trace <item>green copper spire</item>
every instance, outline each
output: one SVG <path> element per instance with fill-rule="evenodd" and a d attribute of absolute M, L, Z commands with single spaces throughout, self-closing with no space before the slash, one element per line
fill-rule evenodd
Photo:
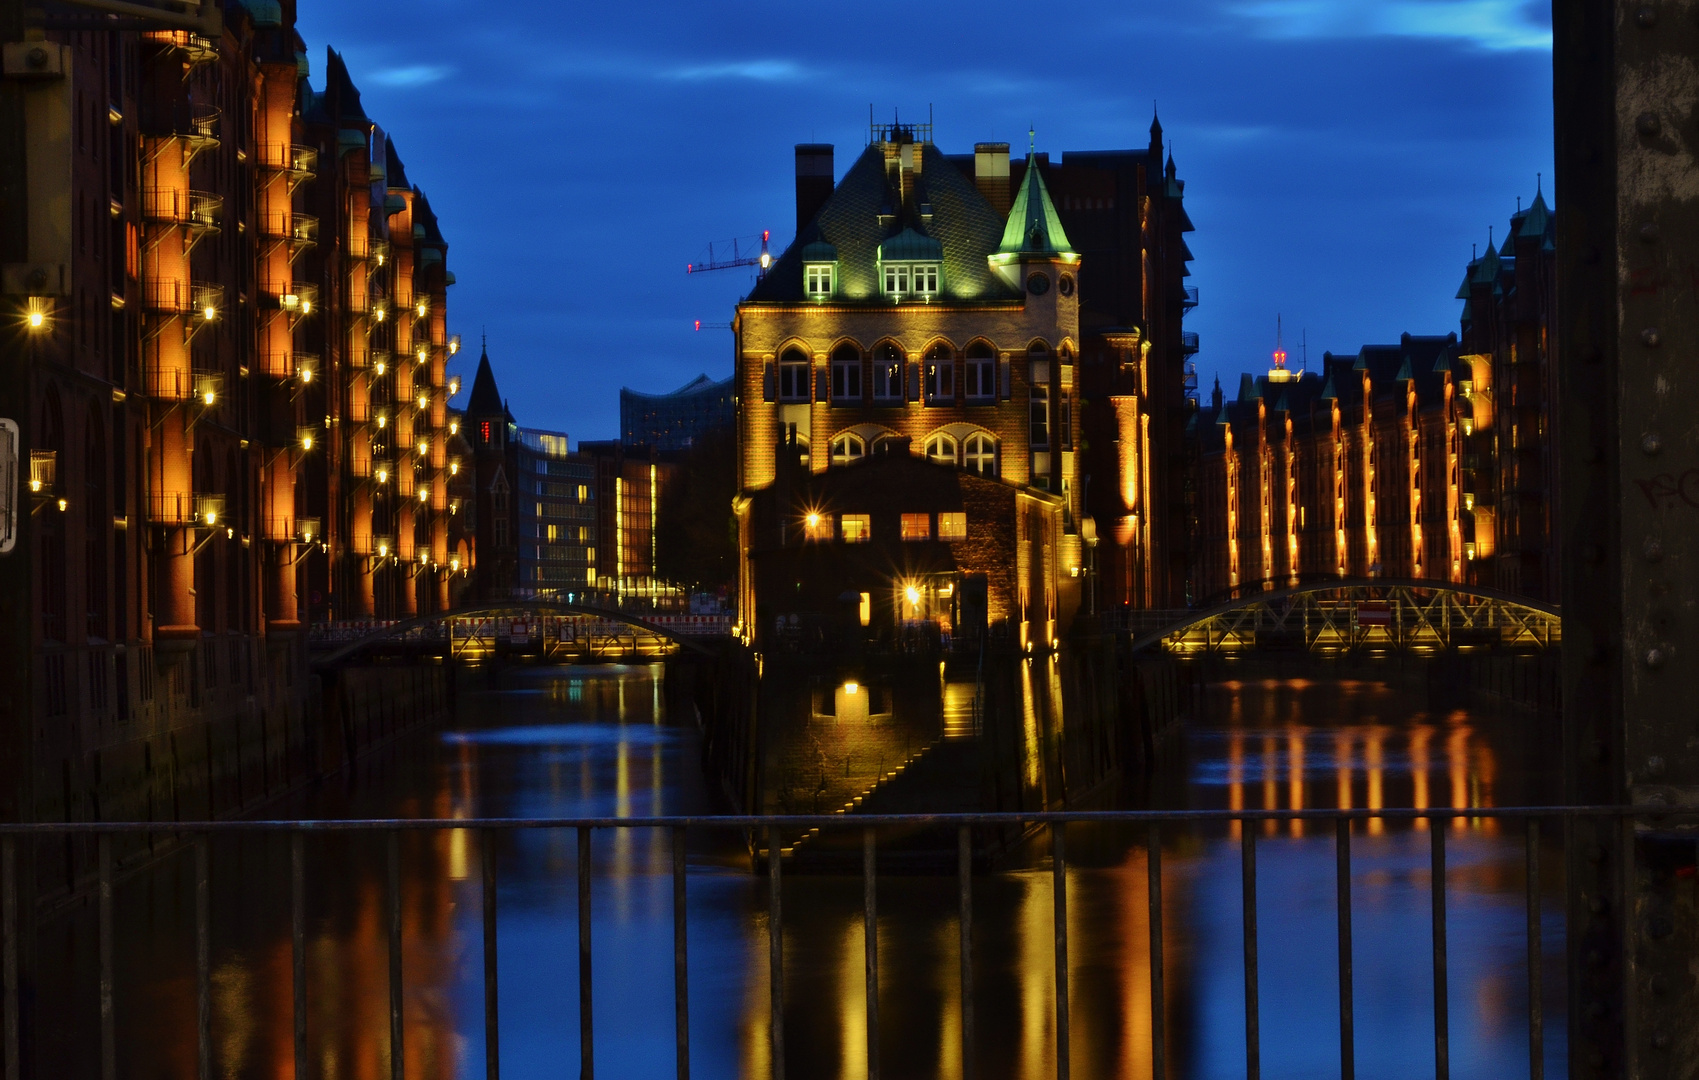
<path fill-rule="evenodd" d="M 1074 254 L 1042 178 L 1034 155 L 1029 154 L 1024 179 L 1009 213 L 999 252 L 1006 254 Z"/>

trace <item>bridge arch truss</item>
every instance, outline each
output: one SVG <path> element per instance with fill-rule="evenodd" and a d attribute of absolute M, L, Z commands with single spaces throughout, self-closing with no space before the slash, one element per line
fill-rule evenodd
<path fill-rule="evenodd" d="M 1490 647 L 1541 650 L 1561 644 L 1561 619 L 1558 607 L 1493 589 L 1429 580 L 1344 579 L 1260 592 L 1194 611 L 1164 613 L 1163 625 L 1132 628 L 1133 651 L 1159 646 L 1177 655 L 1281 650 L 1340 653 L 1362 650 L 1433 652 L 1459 648 Z"/>

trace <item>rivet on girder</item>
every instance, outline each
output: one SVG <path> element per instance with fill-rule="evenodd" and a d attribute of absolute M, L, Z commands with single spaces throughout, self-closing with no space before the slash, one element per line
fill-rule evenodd
<path fill-rule="evenodd" d="M 1640 114 L 1636 117 L 1635 124 L 1636 130 L 1643 136 L 1655 136 L 1661 131 L 1661 120 L 1654 112 L 1648 111 Z"/>
<path fill-rule="evenodd" d="M 1645 655 L 1645 663 L 1648 668 L 1655 670 L 1661 668 L 1665 662 L 1666 658 L 1664 651 L 1660 648 L 1655 647 L 1648 650 Z"/>
<path fill-rule="evenodd" d="M 1661 338 L 1658 329 L 1654 327 L 1648 327 L 1641 332 L 1641 339 L 1644 345 L 1648 347 L 1656 347 L 1660 344 Z"/>
<path fill-rule="evenodd" d="M 1641 447 L 1644 453 L 1648 455 L 1655 455 L 1659 453 L 1661 449 L 1661 438 L 1655 433 L 1646 433 L 1643 437 L 1641 443 Z"/>

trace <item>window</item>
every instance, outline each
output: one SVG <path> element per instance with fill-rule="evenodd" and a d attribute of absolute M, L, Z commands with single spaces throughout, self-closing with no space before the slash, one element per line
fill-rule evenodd
<path fill-rule="evenodd" d="M 885 291 L 889 296 L 900 297 L 909 293 L 909 265 L 886 265 L 884 269 L 885 283 Z"/>
<path fill-rule="evenodd" d="M 939 269 L 937 264 L 921 264 L 913 267 L 912 273 L 913 291 L 917 294 L 924 296 L 935 295 L 938 291 Z"/>
<path fill-rule="evenodd" d="M 969 400 L 992 400 L 997 396 L 996 377 L 996 358 L 990 346 L 983 342 L 975 342 L 968 347 L 964 368 L 965 392 Z"/>
<path fill-rule="evenodd" d="M 1049 403 L 1048 388 L 1041 385 L 1034 385 L 1030 391 L 1030 445 L 1036 449 L 1044 449 L 1049 447 Z"/>
<path fill-rule="evenodd" d="M 927 401 L 934 404 L 953 403 L 955 394 L 954 387 L 954 361 L 949 348 L 941 344 L 930 348 L 925 356 L 924 373 L 926 396 Z"/>
<path fill-rule="evenodd" d="M 998 475 L 995 443 L 988 434 L 973 434 L 965 442 L 964 465 L 969 471 L 993 478 Z"/>
<path fill-rule="evenodd" d="M 842 538 L 846 543 L 855 543 L 866 542 L 871 539 L 871 531 L 870 514 L 846 514 L 840 515 L 840 530 Z"/>
<path fill-rule="evenodd" d="M 903 513 L 900 520 L 901 532 L 901 540 L 906 541 L 923 541 L 931 538 L 931 530 L 930 515 L 926 513 Z"/>
<path fill-rule="evenodd" d="M 884 343 L 877 347 L 874 354 L 873 375 L 873 396 L 876 401 L 890 402 L 901 400 L 903 393 L 903 356 L 901 350 L 891 343 Z"/>
<path fill-rule="evenodd" d="M 809 382 L 810 366 L 806 357 L 799 350 L 791 349 L 784 353 L 780 361 L 780 401 L 809 401 Z"/>
<path fill-rule="evenodd" d="M 830 463 L 834 466 L 842 466 L 854 464 L 862 460 L 866 451 L 865 442 L 860 436 L 850 433 L 843 433 L 834 438 L 830 445 Z"/>
<path fill-rule="evenodd" d="M 804 532 L 806 540 L 815 541 L 828 541 L 832 539 L 833 533 L 833 523 L 830 515 L 810 511 L 804 518 Z"/>
<path fill-rule="evenodd" d="M 828 262 L 818 264 L 808 264 L 805 268 L 805 288 L 808 295 L 814 298 L 822 298 L 830 296 L 833 291 L 833 266 Z"/>
<path fill-rule="evenodd" d="M 938 434 L 929 439 L 926 445 L 926 455 L 929 461 L 954 467 L 957 463 L 957 446 L 955 440 L 947 434 Z"/>
<path fill-rule="evenodd" d="M 853 345 L 843 345 L 833 352 L 831 361 L 832 399 L 834 403 L 844 404 L 859 403 L 862 398 L 862 356 Z"/>
<path fill-rule="evenodd" d="M 1072 397 L 1069 391 L 1061 391 L 1059 400 L 1058 433 L 1060 443 L 1062 450 L 1069 450 L 1073 448 L 1071 431 L 1072 423 Z"/>
<path fill-rule="evenodd" d="M 966 517 L 965 512 L 939 512 L 938 517 L 938 539 L 946 541 L 957 541 L 966 539 Z"/>

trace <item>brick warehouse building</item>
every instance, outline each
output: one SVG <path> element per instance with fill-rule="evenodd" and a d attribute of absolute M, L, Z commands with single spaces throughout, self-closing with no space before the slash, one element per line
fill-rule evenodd
<path fill-rule="evenodd" d="M 306 621 L 426 611 L 449 605 L 472 553 L 451 512 L 445 464 L 454 424 L 447 410 L 446 245 L 423 194 L 408 184 L 392 143 L 366 115 L 341 59 L 330 52 L 321 91 L 312 87 L 292 1 L 226 0 L 218 38 L 185 31 L 49 30 L 38 44 L 63 81 L 40 84 L 63 105 L 69 257 L 61 272 L 32 280 L 20 330 L 28 375 L 28 496 L 17 521 L 33 531 L 36 761 L 39 819 L 128 818 L 226 813 L 278 789 L 302 765 L 287 740 L 303 729 L 308 684 L 301 631 Z M 32 133 L 32 161 L 45 161 L 57 147 Z"/>
<path fill-rule="evenodd" d="M 1465 300 L 1461 337 L 1402 337 L 1398 345 L 1364 346 L 1356 355 L 1325 354 L 1321 372 L 1287 370 L 1282 354 L 1266 376 L 1242 375 L 1236 401 L 1224 402 L 1219 386 L 1197 419 L 1197 555 L 1193 588 L 1198 602 L 1330 577 L 1428 578 L 1495 587 L 1547 600 L 1555 596 L 1556 551 L 1550 527 L 1556 499 L 1555 432 L 1549 429 L 1557 395 L 1552 350 L 1553 215 L 1538 192 L 1528 209 L 1518 209 L 1504 244 L 1471 261 L 1458 298 Z"/>
<path fill-rule="evenodd" d="M 757 635 L 794 607 L 795 583 L 781 583 L 795 545 L 828 545 L 853 563 L 856 542 L 884 543 L 880 519 L 914 530 L 909 542 L 938 541 L 939 516 L 961 508 L 924 502 L 918 484 L 892 487 L 884 511 L 840 519 L 837 471 L 888 454 L 910 455 L 937 468 L 969 471 L 1020 493 L 987 528 L 998 530 L 1019 562 L 1012 574 L 978 563 L 967 544 L 951 544 L 953 563 L 933 571 L 924 590 L 892 573 L 868 589 L 873 621 L 947 619 L 936 597 L 961 577 L 988 581 L 987 618 L 1027 643 L 1052 641 L 1082 604 L 1171 605 L 1184 589 L 1187 527 L 1182 479 L 1189 338 L 1179 330 L 1189 300 L 1183 232 L 1191 229 L 1171 160 L 1163 171 L 1158 124 L 1145 151 L 1069 154 L 1053 165 L 1044 154 L 1011 164 L 1007 144 L 978 143 L 972 156 L 947 156 L 934 147 L 928 125 L 874 125 L 867 148 L 835 185 L 831 146 L 797 147 L 797 238 L 738 307 L 735 328 L 741 534 L 740 613 Z M 812 476 L 805 484 L 774 485 L 790 456 Z M 805 488 L 819 506 L 777 505 Z M 918 537 L 919 515 L 928 517 L 928 537 Z"/>

